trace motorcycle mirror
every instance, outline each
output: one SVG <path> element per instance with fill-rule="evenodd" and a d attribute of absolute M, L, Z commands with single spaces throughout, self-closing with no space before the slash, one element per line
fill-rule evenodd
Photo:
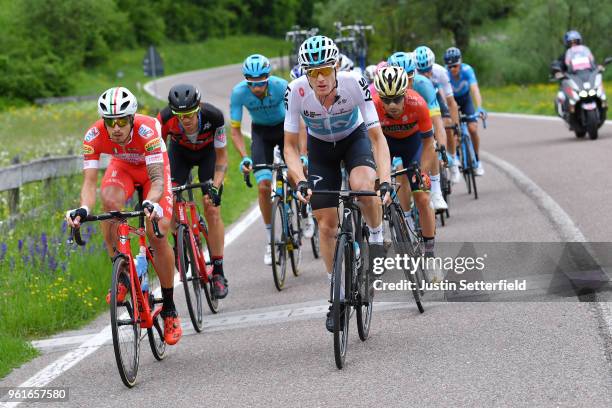
<path fill-rule="evenodd" d="M 612 56 L 610 57 L 608 57 L 604 59 L 603 65 L 606 65 L 612 63 Z"/>

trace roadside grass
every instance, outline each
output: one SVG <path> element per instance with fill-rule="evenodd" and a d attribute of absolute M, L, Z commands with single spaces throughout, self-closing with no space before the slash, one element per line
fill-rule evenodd
<path fill-rule="evenodd" d="M 14 368 L 21 366 L 22 362 L 27 361 L 37 356 L 38 352 L 30 344 L 3 334 L 0 334 L 0 378 L 2 378 L 10 372 Z"/>
<path fill-rule="evenodd" d="M 511 85 L 500 87 L 481 87 L 484 107 L 490 112 L 503 112 L 522 113 L 553 116 L 557 114 L 555 113 L 553 103 L 559 88 L 556 83 L 549 84 L 538 84 L 526 86 Z M 608 92 L 612 91 L 612 81 L 605 81 L 604 87 Z"/>

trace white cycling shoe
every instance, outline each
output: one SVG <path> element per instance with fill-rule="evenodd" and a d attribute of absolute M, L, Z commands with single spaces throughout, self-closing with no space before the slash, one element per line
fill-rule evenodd
<path fill-rule="evenodd" d="M 478 176 L 483 176 L 485 173 L 484 169 L 481 163 L 482 162 L 478 162 L 478 166 L 475 169 L 475 175 Z"/>
<path fill-rule="evenodd" d="M 435 211 L 441 210 L 445 210 L 449 208 L 443 197 L 441 192 L 430 192 L 430 201 Z"/>
<path fill-rule="evenodd" d="M 269 244 L 266 245 L 266 250 L 264 256 L 264 264 L 266 265 L 270 265 L 272 264 L 271 249 L 271 245 Z"/>
<path fill-rule="evenodd" d="M 314 220 L 311 214 L 308 214 L 307 218 L 303 220 L 304 224 L 302 230 L 304 238 L 309 239 L 313 237 L 315 231 L 315 227 Z"/>
<path fill-rule="evenodd" d="M 458 165 L 454 165 L 449 168 L 450 170 L 450 179 L 452 184 L 456 184 L 460 182 L 461 180 L 461 174 Z"/>

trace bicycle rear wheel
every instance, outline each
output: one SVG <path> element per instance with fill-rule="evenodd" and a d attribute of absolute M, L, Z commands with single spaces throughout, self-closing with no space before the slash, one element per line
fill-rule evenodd
<path fill-rule="evenodd" d="M 276 197 L 273 203 L 272 210 L 271 231 L 272 267 L 274 283 L 279 292 L 283 289 L 286 276 L 287 248 L 287 229 L 285 223 L 286 217 L 284 204 L 280 197 Z"/>
<path fill-rule="evenodd" d="M 214 314 L 218 313 L 219 307 L 219 299 L 217 299 L 214 293 L 213 287 L 213 283 L 209 275 L 208 283 L 201 283 L 210 311 Z M 205 221 L 201 215 L 199 220 L 201 232 L 200 238 L 201 242 L 200 250 L 205 254 L 203 247 L 203 243 L 206 242 L 206 248 L 209 254 L 211 253 L 207 238 L 208 236 L 208 230 Z M 206 261 L 207 268 L 209 267 L 209 263 Z"/>
<path fill-rule="evenodd" d="M 117 257 L 113 263 L 113 268 L 111 288 L 111 301 L 110 305 L 111 325 L 114 352 L 117 365 L 122 382 L 129 388 L 133 387 L 136 381 L 139 363 L 140 345 L 140 335 L 141 331 L 140 322 L 136 320 L 136 313 L 135 309 L 137 305 L 136 295 L 131 284 L 130 275 L 130 271 L 127 259 L 124 257 Z M 117 302 L 119 281 L 128 288 L 123 302 Z"/>
<path fill-rule="evenodd" d="M 346 301 L 346 297 L 351 295 L 351 279 L 352 269 L 351 254 L 348 240 L 346 234 L 341 234 L 337 241 L 334 259 L 334 263 L 331 289 L 332 295 L 332 308 L 331 312 L 334 320 L 334 329 L 333 336 L 335 361 L 337 368 L 342 369 L 344 365 L 348 343 L 348 337 L 350 314 L 350 303 Z M 341 288 L 344 287 L 344 298 L 341 297 Z"/>
<path fill-rule="evenodd" d="M 153 355 L 159 362 L 165 358 L 166 345 L 164 337 L 163 321 L 159 313 L 158 313 L 153 320 L 153 327 L 147 329 L 147 333 L 150 345 Z M 152 293 L 149 293 L 149 303 L 152 313 L 154 309 L 154 297 Z"/>
<path fill-rule="evenodd" d="M 185 225 L 179 225 L 177 232 L 177 253 L 179 257 L 179 271 L 185 293 L 185 298 L 191 321 L 196 332 L 201 332 L 203 327 L 203 310 L 202 287 L 197 259 L 194 253 L 194 247 L 195 243 L 191 239 L 188 227 Z"/>
<path fill-rule="evenodd" d="M 390 213 L 388 218 L 391 225 L 391 236 L 396 252 L 400 255 L 406 254 L 411 257 L 415 256 L 412 249 L 409 232 L 404 220 L 401 208 L 398 204 L 394 202 L 389 206 L 388 210 Z M 411 284 L 411 290 L 416 304 L 420 313 L 424 313 L 424 308 L 422 304 L 419 288 L 422 283 L 418 278 L 416 270 L 414 272 L 404 269 L 404 274 Z"/>
<path fill-rule="evenodd" d="M 290 241 L 291 243 L 291 249 L 289 251 L 293 275 L 297 277 L 300 273 L 299 267 L 300 267 L 302 256 L 302 242 L 301 219 L 297 199 L 292 198 L 290 203 L 292 215 L 288 220 Z"/>

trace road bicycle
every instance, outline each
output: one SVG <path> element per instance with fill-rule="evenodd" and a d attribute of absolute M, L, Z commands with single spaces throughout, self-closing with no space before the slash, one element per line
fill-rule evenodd
<path fill-rule="evenodd" d="M 194 199 L 193 189 L 201 188 L 206 195 L 213 184 L 210 180 L 203 183 L 191 183 L 191 174 L 186 185 L 171 188 L 176 198 L 175 211 L 177 218 L 177 226 L 175 238 L 176 247 L 177 265 L 185 293 L 186 301 L 190 317 L 195 330 L 200 333 L 203 328 L 203 309 L 202 292 L 204 292 L 208 306 L 212 313 L 218 313 L 219 301 L 215 296 L 212 277 L 213 268 L 210 259 L 208 229 L 204 218 L 198 213 L 198 209 Z M 186 200 L 182 195 L 185 191 L 188 196 Z"/>
<path fill-rule="evenodd" d="M 118 253 L 113 259 L 111 288 L 110 293 L 110 305 L 111 327 L 114 352 L 117 365 L 122 382 L 129 388 L 135 386 L 139 364 L 141 333 L 142 329 L 146 329 L 151 349 L 155 358 L 160 361 L 165 358 L 166 345 L 164 338 L 163 320 L 160 315 L 163 299 L 155 297 L 153 293 L 147 288 L 149 264 L 155 271 L 155 263 L 151 248 L 147 245 L 144 219 L 145 215 L 139 203 L 134 211 L 113 211 L 97 215 L 88 215 L 81 223 L 97 221 L 112 220 L 118 221 Z M 140 276 L 136 269 L 135 261 L 130 244 L 132 235 L 138 236 L 139 247 L 146 252 L 147 268 Z M 81 239 L 80 228 L 71 228 L 71 241 L 83 246 L 87 243 Z M 120 295 L 118 291 L 120 283 L 126 287 L 127 292 L 123 301 L 119 300 Z M 128 219 L 138 217 L 139 223 L 138 228 L 128 225 Z M 153 221 L 152 224 L 155 235 L 159 238 L 163 237 L 159 230 L 157 222 Z"/>
<path fill-rule="evenodd" d="M 468 194 L 474 194 L 474 198 L 478 200 L 478 194 L 476 182 L 476 175 L 475 173 L 478 163 L 472 141 L 468 129 L 468 125 L 467 125 L 469 117 L 461 114 L 460 121 L 460 130 L 459 132 L 460 142 L 457 148 L 457 156 L 460 160 L 459 165 L 467 186 Z M 486 122 L 483 117 L 483 127 L 486 128 Z"/>
<path fill-rule="evenodd" d="M 436 215 L 440 216 L 441 225 L 444 226 L 445 224 L 445 219 L 450 217 L 449 209 L 450 205 L 449 202 L 451 191 L 451 184 L 448 167 L 448 157 L 446 151 L 446 147 L 440 144 L 435 149 L 438 155 L 439 160 L 440 180 L 441 191 L 444 199 L 447 204 L 447 210 L 440 210 L 436 211 Z"/>
<path fill-rule="evenodd" d="M 299 276 L 299 270 L 302 254 L 302 230 L 299 204 L 287 179 L 287 166 L 283 163 L 275 163 L 270 165 L 266 164 L 253 165 L 253 171 L 264 170 L 272 170 L 272 186 L 271 241 L 272 267 L 274 283 L 278 291 L 282 290 L 285 284 L 287 261 L 288 256 L 294 276 Z M 247 186 L 251 188 L 250 173 L 245 173 L 244 179 Z M 318 245 L 316 249 L 318 257 Z M 315 244 L 313 240 L 313 249 Z"/>
<path fill-rule="evenodd" d="M 376 192 L 368 191 L 334 190 L 316 190 L 312 193 L 338 196 L 339 200 L 338 215 L 338 225 L 340 229 L 335 246 L 330 294 L 331 312 L 334 320 L 333 339 L 335 363 L 338 368 L 342 369 L 345 363 L 348 341 L 349 321 L 352 316 L 351 308 L 355 311 L 359 338 L 363 341 L 368 340 L 373 308 L 373 287 L 368 270 L 369 266 L 368 229 L 362 216 L 356 198 L 368 196 L 377 196 Z M 341 298 L 341 288 L 344 288 L 344 298 Z"/>

